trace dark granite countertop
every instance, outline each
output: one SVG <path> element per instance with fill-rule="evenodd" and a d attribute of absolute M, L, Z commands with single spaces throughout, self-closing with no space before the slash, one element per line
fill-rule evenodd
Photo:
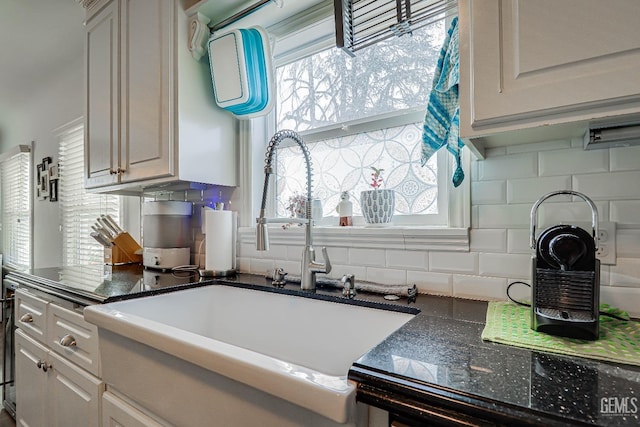
<path fill-rule="evenodd" d="M 358 382 L 358 400 L 402 415 L 455 424 L 454 419 L 490 424 L 558 426 L 574 425 L 640 426 L 640 368 L 626 365 L 604 363 L 588 359 L 556 355 L 483 341 L 480 337 L 484 326 L 487 306 L 486 302 L 420 295 L 416 304 L 421 313 L 353 364 L 348 377 Z"/>
<path fill-rule="evenodd" d="M 471 425 L 479 424 L 560 426 L 569 425 L 640 425 L 640 368 L 573 357 L 567 357 L 482 341 L 480 336 L 484 326 L 487 306 L 486 302 L 422 295 L 412 304 L 405 298 L 393 303 L 385 300 L 379 295 L 360 293 L 351 304 L 379 306 L 418 314 L 406 324 L 355 362 L 349 372 L 349 378 L 358 383 L 357 399 L 399 415 L 401 421 L 421 420 L 448 425 L 465 422 Z M 244 274 L 222 279 L 200 279 L 197 273 L 164 273 L 135 266 L 123 266 L 105 271 L 103 266 L 37 269 L 26 273 L 11 273 L 23 280 L 52 292 L 63 293 L 90 303 L 101 303 L 206 285 L 218 282 L 241 286 L 259 286 L 264 290 L 299 295 L 310 295 L 295 284 L 288 284 L 282 289 L 276 289 L 262 276 Z M 320 286 L 313 297 L 346 302 L 339 289 Z"/>
<path fill-rule="evenodd" d="M 131 264 L 115 266 L 101 265 L 94 265 L 42 268 L 24 272 L 10 271 L 9 274 L 27 285 L 82 305 L 105 303 L 120 300 L 182 289 L 188 287 L 199 286 L 211 284 L 211 279 L 203 279 L 194 271 L 165 272 L 147 269 L 140 265 Z"/>

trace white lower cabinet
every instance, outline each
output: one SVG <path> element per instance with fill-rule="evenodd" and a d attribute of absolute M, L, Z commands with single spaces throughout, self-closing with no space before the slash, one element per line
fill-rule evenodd
<path fill-rule="evenodd" d="M 97 331 L 95 327 L 83 321 L 82 316 L 73 310 L 62 307 L 51 301 L 47 301 L 43 295 L 34 295 L 20 287 L 16 292 L 17 313 L 21 313 L 22 321 L 16 321 L 15 343 L 16 425 L 22 427 L 99 427 L 101 423 L 101 400 L 105 385 L 99 377 L 99 357 L 97 349 Z M 45 322 L 41 314 L 47 317 Z M 34 323 L 40 327 L 34 328 Z"/>
<path fill-rule="evenodd" d="M 16 354 L 17 425 L 34 427 L 41 426 L 56 426 L 60 427 L 75 426 L 99 427 L 99 401 L 102 389 L 102 381 L 65 360 L 34 340 L 18 329 L 15 336 Z"/>
<path fill-rule="evenodd" d="M 102 427 L 160 427 L 170 425 L 166 423 L 160 423 L 155 420 L 141 411 L 130 405 L 112 393 L 107 391 L 103 394 L 102 401 Z"/>

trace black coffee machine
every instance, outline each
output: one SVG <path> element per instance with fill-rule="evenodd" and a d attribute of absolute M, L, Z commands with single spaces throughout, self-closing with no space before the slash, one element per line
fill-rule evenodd
<path fill-rule="evenodd" d="M 537 331 L 559 336 L 589 340 L 598 339 L 600 262 L 596 257 L 598 245 L 598 215 L 596 205 L 586 196 L 575 191 L 563 190 L 549 193 L 537 200 L 531 211 L 531 248 L 535 251 L 532 261 L 532 299 L 531 328 Z M 591 234 L 579 227 L 572 225 L 556 225 L 546 228 L 536 239 L 537 217 L 537 209 L 544 200 L 557 195 L 570 195 L 582 198 L 591 207 L 592 221 L 592 229 Z"/>

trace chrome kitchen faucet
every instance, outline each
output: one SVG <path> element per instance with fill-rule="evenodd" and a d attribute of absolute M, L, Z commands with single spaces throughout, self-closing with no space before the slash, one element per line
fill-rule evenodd
<path fill-rule="evenodd" d="M 282 130 L 275 133 L 271 139 L 267 148 L 264 171 L 265 175 L 259 218 L 255 219 L 257 223 L 256 238 L 256 250 L 261 251 L 269 250 L 269 244 L 267 228 L 267 223 L 290 222 L 305 224 L 305 247 L 302 255 L 301 266 L 301 290 L 316 290 L 316 273 L 328 273 L 332 270 L 326 247 L 321 248 L 325 263 L 315 262 L 315 251 L 312 241 L 312 232 L 313 222 L 311 217 L 312 187 L 312 170 L 309 150 L 298 133 L 291 130 Z M 269 180 L 270 176 L 273 172 L 272 166 L 275 150 L 281 141 L 288 138 L 294 140 L 301 149 L 305 159 L 307 184 L 306 214 L 304 218 L 293 218 L 281 219 L 265 217 Z"/>

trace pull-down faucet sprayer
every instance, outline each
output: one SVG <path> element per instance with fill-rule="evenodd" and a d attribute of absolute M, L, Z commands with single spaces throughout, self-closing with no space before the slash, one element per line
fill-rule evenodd
<path fill-rule="evenodd" d="M 315 251 L 312 241 L 312 231 L 313 223 L 311 215 L 312 189 L 312 170 L 309 150 L 303 140 L 294 130 L 282 130 L 275 133 L 271 139 L 267 148 L 264 170 L 265 174 L 259 218 L 255 219 L 257 223 L 256 236 L 256 250 L 263 251 L 269 249 L 269 242 L 267 230 L 267 224 L 282 221 L 266 218 L 265 214 L 269 181 L 270 176 L 273 172 L 272 166 L 275 150 L 282 140 L 289 138 L 295 141 L 300 148 L 305 159 L 307 183 L 306 184 L 307 194 L 305 218 L 299 219 L 294 218 L 285 220 L 288 222 L 297 222 L 305 225 L 305 245 L 301 262 L 301 289 L 306 290 L 314 290 L 316 286 L 316 273 L 328 273 L 332 270 L 326 247 L 322 248 L 324 263 L 315 262 Z"/>

